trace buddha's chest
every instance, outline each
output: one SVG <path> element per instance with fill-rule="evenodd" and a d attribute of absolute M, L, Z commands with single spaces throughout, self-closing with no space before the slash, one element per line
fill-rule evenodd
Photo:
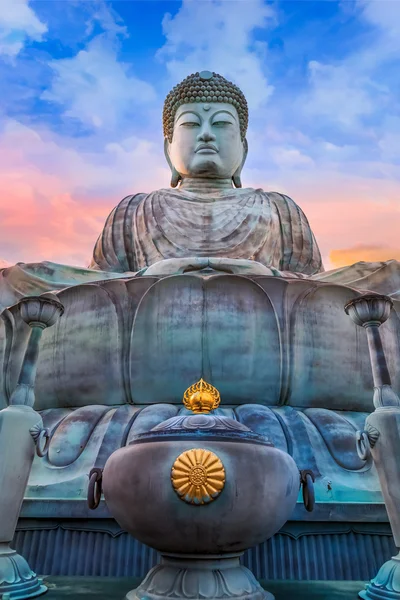
<path fill-rule="evenodd" d="M 223 251 L 231 250 L 235 252 L 235 256 L 250 257 L 258 246 L 267 240 L 276 229 L 274 215 L 270 204 L 267 199 L 255 194 L 249 197 L 240 197 L 236 199 L 223 199 L 217 198 L 213 200 L 199 201 L 180 199 L 175 196 L 170 197 L 150 196 L 146 198 L 138 212 L 147 235 L 151 236 L 156 246 L 161 250 L 164 243 L 172 244 L 176 251 L 176 255 L 189 250 L 193 255 L 206 253 L 211 256 Z"/>

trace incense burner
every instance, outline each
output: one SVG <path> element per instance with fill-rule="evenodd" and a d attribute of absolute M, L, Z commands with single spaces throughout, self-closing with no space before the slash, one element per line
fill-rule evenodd
<path fill-rule="evenodd" d="M 252 600 L 271 598 L 271 594 L 262 589 L 250 571 L 240 564 L 240 557 L 244 550 L 266 540 L 279 530 L 290 516 L 297 500 L 300 484 L 299 472 L 293 459 L 286 453 L 276 449 L 268 439 L 255 433 L 239 422 L 211 413 L 191 414 L 170 418 L 148 432 L 137 435 L 129 445 L 114 452 L 107 461 L 103 474 L 103 488 L 106 502 L 111 513 L 122 527 L 142 542 L 158 550 L 162 556 L 161 563 L 151 570 L 139 588 L 128 594 L 127 599 L 196 598 L 234 598 Z M 210 391 L 206 389 L 193 392 L 193 402 L 211 408 L 211 396 L 204 398 Z"/>

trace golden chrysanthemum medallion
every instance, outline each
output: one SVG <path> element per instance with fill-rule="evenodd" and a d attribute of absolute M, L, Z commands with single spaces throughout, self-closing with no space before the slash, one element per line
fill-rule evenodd
<path fill-rule="evenodd" d="M 172 486 L 180 498 L 189 504 L 200 505 L 208 504 L 218 497 L 225 485 L 225 470 L 223 464 L 216 454 L 208 450 L 199 448 L 195 448 L 184 452 L 177 458 L 172 467 L 171 476 Z"/>

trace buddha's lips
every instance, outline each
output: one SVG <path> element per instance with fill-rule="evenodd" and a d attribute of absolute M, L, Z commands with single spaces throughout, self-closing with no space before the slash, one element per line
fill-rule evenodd
<path fill-rule="evenodd" d="M 199 145 L 195 152 L 197 153 L 203 151 L 211 152 L 214 153 L 218 153 L 218 150 L 214 145 L 210 144 L 202 144 L 200 145 Z"/>

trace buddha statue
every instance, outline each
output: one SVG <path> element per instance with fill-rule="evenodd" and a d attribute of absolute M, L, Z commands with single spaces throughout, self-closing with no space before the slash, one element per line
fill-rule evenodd
<path fill-rule="evenodd" d="M 355 429 L 362 429 L 366 415 L 373 410 L 372 391 L 373 385 L 366 338 L 344 313 L 343 306 L 366 289 L 392 295 L 395 309 L 381 331 L 394 386 L 400 387 L 400 335 L 399 310 L 400 270 L 397 262 L 359 264 L 324 273 L 318 245 L 303 210 L 287 195 L 242 187 L 242 171 L 247 155 L 248 106 L 241 90 L 218 74 L 205 71 L 188 76 L 167 95 L 163 116 L 166 158 L 171 170 L 171 188 L 126 196 L 111 213 L 95 246 L 92 261 L 87 269 L 49 263 L 18 264 L 0 271 L 0 385 L 0 408 L 7 405 L 17 381 L 29 331 L 14 305 L 21 297 L 53 291 L 66 308 L 56 325 L 43 333 L 35 387 L 36 405 L 51 433 L 47 461 L 34 463 L 28 491 L 32 499 L 84 499 L 89 470 L 102 465 L 111 453 L 136 435 L 185 410 L 180 407 L 183 392 L 202 378 L 220 391 L 221 401 L 215 412 L 234 418 L 258 433 L 266 433 L 276 447 L 291 453 L 300 468 L 311 468 L 316 475 L 316 499 L 358 504 L 380 502 L 379 482 L 369 463 L 358 458 L 354 441 Z M 333 491 L 326 484 L 334 479 Z"/>
<path fill-rule="evenodd" d="M 179 259 L 179 263 L 169 263 L 169 270 L 195 263 L 197 258 L 211 258 L 254 261 L 268 268 L 265 272 L 287 271 L 311 275 L 322 270 L 321 256 L 313 234 L 304 213 L 289 197 L 276 193 L 267 193 L 260 189 L 242 188 L 241 173 L 247 154 L 246 134 L 248 122 L 248 109 L 246 99 L 238 87 L 217 74 L 204 71 L 189 76 L 171 91 L 165 101 L 163 119 L 166 158 L 171 170 L 171 189 L 163 189 L 147 194 L 138 194 L 125 198 L 111 213 L 95 247 L 91 268 L 114 272 L 139 271 L 166 259 Z"/>

